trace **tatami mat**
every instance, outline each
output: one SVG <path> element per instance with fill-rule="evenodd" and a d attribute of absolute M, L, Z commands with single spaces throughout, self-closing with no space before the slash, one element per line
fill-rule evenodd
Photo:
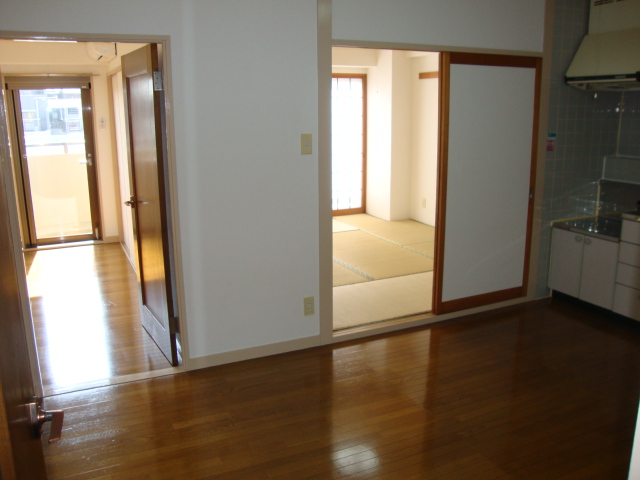
<path fill-rule="evenodd" d="M 406 248 L 417 251 L 426 255 L 429 255 L 432 259 L 434 255 L 434 249 L 435 241 L 430 241 L 426 242 L 411 244 L 406 245 Z"/>
<path fill-rule="evenodd" d="M 429 312 L 432 308 L 433 261 L 434 255 L 434 228 L 412 220 L 386 221 L 364 214 L 340 216 L 338 220 L 333 219 L 334 290 L 334 330 L 341 330 L 357 326 Z"/>
<path fill-rule="evenodd" d="M 333 219 L 332 225 L 332 229 L 333 233 L 337 233 L 347 231 L 351 231 L 358 230 L 358 228 L 354 226 L 341 222 L 338 220 Z"/>
<path fill-rule="evenodd" d="M 333 261 L 333 287 L 364 282 L 368 281 L 369 279 Z"/>
<path fill-rule="evenodd" d="M 333 289 L 334 330 L 340 330 L 352 327 L 432 311 L 432 296 L 433 272 L 427 272 L 382 280 L 337 287 Z"/>
<path fill-rule="evenodd" d="M 333 245 L 333 257 L 343 265 L 347 265 L 356 271 L 361 272 L 375 280 L 428 271 L 433 270 L 433 259 L 407 249 L 371 235 L 362 231 L 351 231 L 334 234 Z"/>
<path fill-rule="evenodd" d="M 411 220 L 391 221 L 387 221 L 365 214 L 357 214 L 340 217 L 340 222 L 356 227 L 361 230 L 384 238 L 403 245 L 408 245 L 435 240 L 435 229 L 434 227 Z"/>

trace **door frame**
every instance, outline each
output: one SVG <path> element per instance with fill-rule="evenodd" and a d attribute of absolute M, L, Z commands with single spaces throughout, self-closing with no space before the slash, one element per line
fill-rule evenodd
<path fill-rule="evenodd" d="M 43 32 L 13 32 L 0 30 L 0 39 L 7 40 L 17 39 L 24 40 L 38 40 L 90 42 L 151 43 L 162 44 L 162 62 L 164 74 L 165 100 L 164 108 L 165 112 L 164 139 L 166 143 L 169 197 L 168 214 L 170 220 L 172 241 L 171 248 L 173 262 L 178 319 L 183 359 L 182 365 L 174 368 L 178 371 L 186 371 L 190 369 L 190 361 L 187 322 L 182 265 L 178 196 L 174 119 L 173 114 L 171 47 L 169 36 L 106 34 L 59 33 Z M 25 314 L 23 320 L 27 330 L 32 377 L 37 396 L 42 397 L 44 393 L 38 363 L 34 329 L 30 311 L 25 268 L 19 270 L 20 282 L 20 296 Z M 10 200 L 10 222 L 12 234 L 19 239 L 21 234 L 14 185 L 10 184 L 7 194 Z M 24 265 L 23 253 L 16 250 L 15 254 L 17 265 Z M 4 102 L 0 102 L 0 120 L 6 115 Z M 11 160 L 7 158 L 1 158 L 3 164 Z M 5 156 L 1 148 L 0 155 Z M 2 140 L 8 142 L 8 138 Z"/>
<path fill-rule="evenodd" d="M 331 37 L 331 20 L 319 15 L 318 25 L 319 101 L 319 128 L 320 142 L 319 172 L 320 292 L 321 311 L 320 332 L 322 344 L 337 343 L 434 323 L 463 316 L 463 310 L 418 315 L 402 322 L 390 322 L 345 333 L 334 334 L 333 328 L 332 259 L 332 232 L 330 220 L 332 214 L 331 205 L 331 157 L 325 152 L 330 150 L 331 108 L 323 108 L 323 103 L 330 105 L 332 65 L 331 60 L 331 48 L 336 47 L 420 51 L 436 53 L 498 55 L 512 57 L 527 56 L 541 61 L 538 95 L 539 100 L 536 139 L 537 152 L 534 156 L 537 161 L 530 173 L 536 180 L 533 191 L 532 213 L 530 217 L 527 271 L 525 275 L 529 286 L 536 284 L 538 258 L 540 246 L 539 232 L 540 228 L 544 181 L 544 137 L 547 126 L 549 91 L 548 78 L 550 74 L 551 56 L 550 42 L 546 38 L 543 52 L 538 53 L 493 49 L 449 47 L 437 45 L 407 44 L 402 43 L 335 39 Z M 528 288 L 524 296 L 510 299 L 498 299 L 493 303 L 477 306 L 465 306 L 469 312 L 476 313 L 530 301 L 535 299 L 535 288 Z M 441 202 L 441 193 L 438 188 L 436 210 Z M 328 140 L 321 134 L 328 130 Z M 330 0 L 319 0 L 321 4 Z M 436 248 L 436 257 L 440 254 Z M 438 232 L 436 224 L 436 237 Z"/>
<path fill-rule="evenodd" d="M 93 119 L 93 97 L 91 89 L 91 80 L 89 76 L 81 75 L 75 76 L 50 76 L 46 74 L 6 76 L 20 85 L 24 84 L 24 88 L 5 88 L 10 94 L 6 95 L 10 127 L 10 134 L 13 138 L 13 142 L 18 148 L 11 152 L 14 166 L 15 183 L 20 201 L 18 206 L 20 215 L 23 235 L 23 244 L 28 248 L 40 246 L 91 240 L 101 240 L 103 236 L 100 202 L 98 191 L 97 171 L 96 162 L 101 161 L 97 158 L 95 144 L 95 131 Z M 38 240 L 34 216 L 34 210 L 29 175 L 28 161 L 25 157 L 26 148 L 25 143 L 25 134 L 22 119 L 22 108 L 19 96 L 20 91 L 40 88 L 68 88 L 76 83 L 84 86 L 80 87 L 82 107 L 82 115 L 86 153 L 92 156 L 93 160 L 87 167 L 87 180 L 90 211 L 92 227 L 91 233 L 69 236 L 67 241 L 62 241 L 64 237 L 54 237 Z M 8 81 L 5 77 L 5 86 Z"/>

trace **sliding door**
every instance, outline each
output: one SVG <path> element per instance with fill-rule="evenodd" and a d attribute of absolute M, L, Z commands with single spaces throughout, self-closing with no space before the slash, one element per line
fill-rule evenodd
<path fill-rule="evenodd" d="M 446 313 L 519 297 L 526 295 L 532 218 L 539 99 L 540 59 L 527 57 L 446 53 L 441 56 L 441 100 L 439 154 L 439 190 L 434 291 L 434 309 L 436 313 Z"/>

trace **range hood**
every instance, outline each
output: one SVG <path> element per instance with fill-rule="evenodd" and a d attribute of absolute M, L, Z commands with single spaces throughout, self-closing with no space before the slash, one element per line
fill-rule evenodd
<path fill-rule="evenodd" d="M 590 11 L 588 35 L 585 36 L 565 76 L 567 83 L 583 90 L 595 91 L 602 90 L 609 91 L 640 90 L 640 0 L 590 0 Z"/>
<path fill-rule="evenodd" d="M 584 90 L 640 90 L 640 29 L 620 31 L 586 35 L 581 44 L 566 74 L 566 82 L 571 85 Z"/>

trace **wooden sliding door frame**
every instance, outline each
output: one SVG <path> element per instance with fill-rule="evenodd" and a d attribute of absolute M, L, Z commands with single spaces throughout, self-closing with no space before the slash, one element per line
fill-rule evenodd
<path fill-rule="evenodd" d="M 367 142 L 368 144 L 367 131 L 367 74 L 345 73 L 333 73 L 331 78 L 356 78 L 362 80 L 362 93 L 363 97 L 362 112 L 362 128 L 363 134 L 362 157 L 362 188 L 361 207 L 357 208 L 336 210 L 332 210 L 332 216 L 339 216 L 366 213 L 367 174 Z M 333 127 L 332 129 L 332 136 L 333 134 Z"/>
<path fill-rule="evenodd" d="M 436 237 L 434 267 L 433 300 L 433 313 L 437 315 L 458 311 L 522 297 L 527 295 L 534 210 L 534 199 L 538 145 L 538 134 L 541 82 L 542 58 L 517 56 L 488 54 L 441 52 L 440 57 L 439 147 L 438 152 L 438 192 L 436 212 Z M 442 302 L 444 275 L 444 262 L 447 208 L 449 157 L 450 98 L 451 64 L 487 66 L 531 68 L 535 69 L 533 117 L 533 128 L 531 140 L 531 151 L 529 189 L 522 286 Z"/>

